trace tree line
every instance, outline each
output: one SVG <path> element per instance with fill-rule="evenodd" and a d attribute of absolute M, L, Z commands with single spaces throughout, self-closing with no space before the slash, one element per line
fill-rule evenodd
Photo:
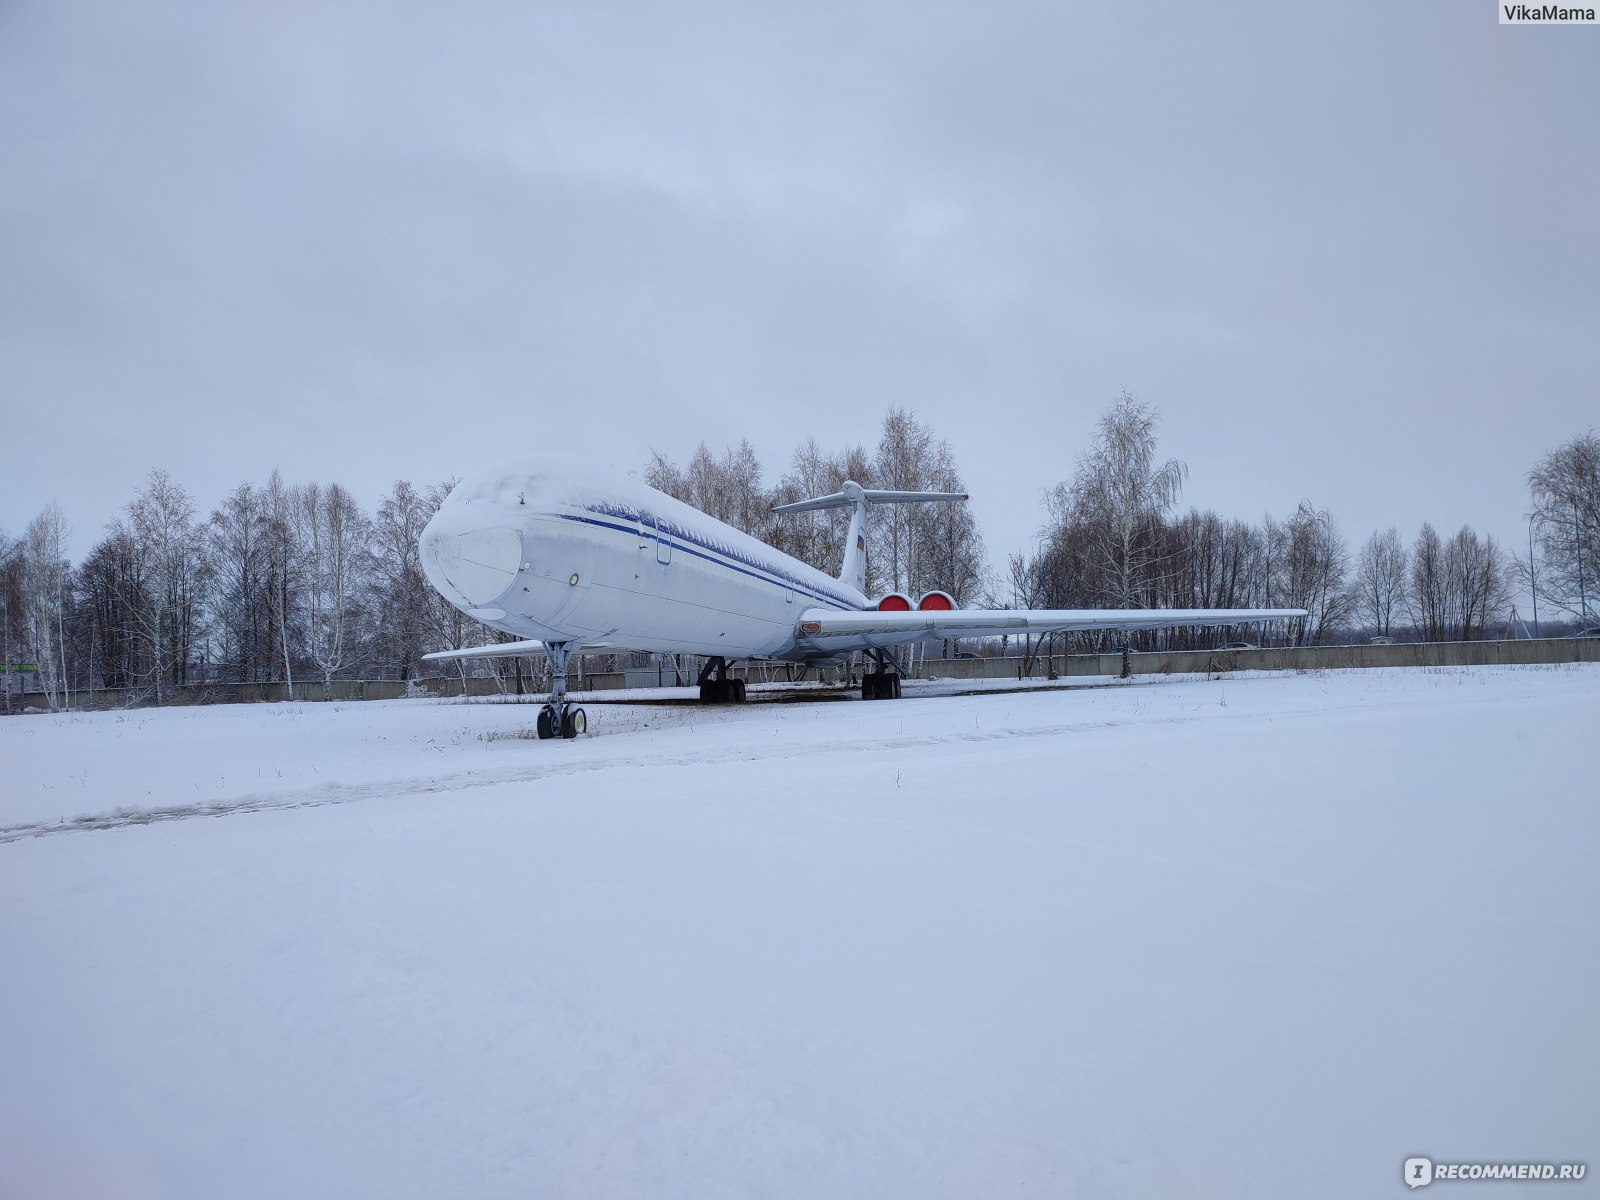
<path fill-rule="evenodd" d="M 1407 548 L 1396 526 L 1372 534 L 1354 555 L 1331 513 L 1306 499 L 1282 518 L 1269 514 L 1257 523 L 1197 510 L 1175 514 L 1188 466 L 1176 459 L 1158 461 L 1155 410 L 1124 392 L 1100 419 L 1093 439 L 1072 475 L 1045 496 L 1046 517 L 1037 551 L 1010 556 L 1007 580 L 1016 603 L 1029 607 L 1304 608 L 1309 615 L 1287 627 L 1287 641 L 1296 645 L 1326 643 L 1355 632 L 1423 641 L 1474 640 L 1505 634 L 1516 584 L 1537 584 L 1535 596 L 1551 610 L 1586 624 L 1600 529 L 1596 514 L 1600 441 L 1591 431 L 1550 452 L 1528 474 L 1534 543 L 1523 559 L 1465 525 L 1447 538 L 1426 522 Z M 1177 630 L 1142 634 L 1139 640 L 1173 647 L 1210 645 L 1216 634 L 1203 630 Z"/>
<path fill-rule="evenodd" d="M 428 586 L 421 569 L 417 539 L 452 485 L 417 486 L 399 480 L 369 515 L 339 483 L 288 486 L 275 471 L 265 483 L 241 482 L 208 517 L 168 472 L 156 468 L 75 568 L 63 552 L 70 531 L 59 505 L 52 501 L 17 539 L 0 537 L 0 631 L 6 663 L 31 662 L 51 703 L 85 688 L 138 688 L 160 703 L 185 685 L 204 682 L 305 684 L 355 676 L 406 680 L 415 677 L 423 652 L 477 643 L 485 629 L 449 605 Z"/>
<path fill-rule="evenodd" d="M 1600 550 L 1600 438 L 1588 432 L 1549 452 L 1529 471 L 1529 548 L 1522 556 L 1465 526 L 1446 537 L 1426 522 L 1407 546 L 1396 527 L 1374 532 L 1354 555 L 1330 512 L 1304 499 L 1290 512 L 1253 522 L 1177 506 L 1189 468 L 1157 453 L 1158 415 L 1126 392 L 1106 410 L 1071 475 L 1045 493 L 1037 544 L 990 571 L 980 530 L 965 505 L 898 505 L 875 509 L 868 534 L 869 593 L 948 591 L 961 606 L 1057 608 L 1305 608 L 1310 615 L 1284 632 L 1292 644 L 1318 644 L 1357 633 L 1420 640 L 1468 640 L 1503 634 L 1514 589 L 1529 591 L 1549 618 L 1592 625 Z M 339 483 L 288 485 L 276 471 L 264 483 L 242 482 L 208 515 L 165 470 L 155 469 L 76 567 L 67 559 L 67 518 L 53 501 L 15 538 L 0 532 L 0 654 L 5 664 L 32 663 L 50 704 L 85 688 L 141 688 L 157 701 L 201 682 L 323 684 L 342 678 L 413 679 L 427 650 L 464 648 L 499 637 L 446 602 L 425 582 L 419 557 L 419 534 L 454 485 L 397 481 L 370 514 Z M 964 491 L 952 446 L 907 409 L 897 406 L 885 413 L 875 446 L 801 444 L 771 487 L 748 440 L 717 453 L 702 443 L 683 467 L 655 452 L 640 473 L 645 482 L 828 573 L 837 572 L 849 518 L 846 508 L 775 517 L 773 506 L 838 491 L 844 480 L 899 490 Z M 1135 644 L 1180 647 L 1214 645 L 1216 631 L 1177 630 L 1140 634 Z"/>
<path fill-rule="evenodd" d="M 702 442 L 684 468 L 655 452 L 642 475 L 646 483 L 825 572 L 837 574 L 851 517 L 848 507 L 787 515 L 771 513 L 775 506 L 837 492 L 847 479 L 869 488 L 954 492 L 965 491 L 951 446 L 902 406 L 887 410 L 876 446 L 870 453 L 859 444 L 825 451 L 811 438 L 794 451 L 789 468 L 770 489 L 763 486 L 763 469 L 748 439 L 717 456 Z M 983 602 L 987 561 L 982 538 L 969 509 L 960 503 L 875 506 L 868 529 L 867 590 L 872 596 L 898 591 L 914 599 L 931 590 L 946 590 L 960 606 Z"/>

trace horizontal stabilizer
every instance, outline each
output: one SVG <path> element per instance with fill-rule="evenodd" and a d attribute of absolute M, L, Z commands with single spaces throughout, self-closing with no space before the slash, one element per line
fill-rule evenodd
<path fill-rule="evenodd" d="M 545 651 L 545 646 L 543 642 L 536 640 L 520 641 L 490 644 L 462 649 L 427 653 L 422 656 L 422 661 L 434 661 L 502 657 L 515 657 Z"/>
<path fill-rule="evenodd" d="M 923 491 L 903 491 L 862 488 L 852 482 L 846 482 L 842 491 L 832 494 L 773 507 L 771 511 L 776 514 L 792 513 L 844 507 L 860 502 L 871 504 L 965 501 L 970 497 L 965 493 L 958 493 Z"/>
<path fill-rule="evenodd" d="M 838 493 L 773 507 L 771 511 L 776 514 L 794 513 L 851 506 L 853 511 L 838 578 L 843 583 L 859 592 L 865 591 L 867 505 L 875 504 L 966 501 L 967 493 L 867 489 L 852 480 L 846 480 Z"/>

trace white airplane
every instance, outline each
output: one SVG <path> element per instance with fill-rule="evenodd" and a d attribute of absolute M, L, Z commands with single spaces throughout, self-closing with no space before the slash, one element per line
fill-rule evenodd
<path fill-rule="evenodd" d="M 854 510 L 837 579 L 633 479 L 550 456 L 511 459 L 471 474 L 455 487 L 421 535 L 420 557 L 429 582 L 453 605 L 490 627 L 517 635 L 523 640 L 423 655 L 429 660 L 546 654 L 552 668 L 552 692 L 536 723 L 539 737 L 575 737 L 586 731 L 586 714 L 566 701 L 566 669 L 571 653 L 593 650 L 689 653 L 708 659 L 699 679 L 702 702 L 743 701 L 744 682 L 726 674 L 729 662 L 752 659 L 827 665 L 863 651 L 877 666 L 862 678 L 863 699 L 898 698 L 901 684 L 888 649 L 917 641 L 1105 628 L 1117 630 L 1234 624 L 1305 616 L 1301 609 L 1187 610 L 997 610 L 957 608 L 949 595 L 935 590 L 915 600 L 895 592 L 872 602 L 865 593 L 865 537 L 869 504 L 965 501 L 965 494 L 873 490 L 848 481 L 838 493 L 777 507 L 778 514 L 847 506 Z"/>

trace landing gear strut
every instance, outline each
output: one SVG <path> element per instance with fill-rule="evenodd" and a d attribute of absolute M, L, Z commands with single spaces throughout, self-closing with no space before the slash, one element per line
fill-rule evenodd
<path fill-rule="evenodd" d="M 746 684 L 744 680 L 727 676 L 727 660 L 722 656 L 710 657 L 700 671 L 698 679 L 700 704 L 713 704 L 743 703 L 746 698 Z"/>
<path fill-rule="evenodd" d="M 901 679 L 896 662 L 887 652 L 880 649 L 869 649 L 864 653 L 876 662 L 876 669 L 870 672 L 864 672 L 862 678 L 862 700 L 900 699 L 902 694 Z"/>
<path fill-rule="evenodd" d="M 537 736 L 542 740 L 558 736 L 568 739 L 575 738 L 586 731 L 586 715 L 581 707 L 568 707 L 566 699 L 566 677 L 569 654 L 573 648 L 571 643 L 546 643 L 545 647 L 552 674 L 550 702 L 541 708 L 536 721 Z"/>

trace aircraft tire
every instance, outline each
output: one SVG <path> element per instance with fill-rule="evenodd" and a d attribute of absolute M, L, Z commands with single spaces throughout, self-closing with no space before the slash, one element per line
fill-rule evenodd
<path fill-rule="evenodd" d="M 582 708 L 568 709 L 563 719 L 561 732 L 564 739 L 573 739 L 582 734 L 586 731 L 586 714 Z"/>
<path fill-rule="evenodd" d="M 555 737 L 554 718 L 553 710 L 550 705 L 545 705 L 539 712 L 536 722 L 536 732 L 539 739 L 544 740 Z"/>

